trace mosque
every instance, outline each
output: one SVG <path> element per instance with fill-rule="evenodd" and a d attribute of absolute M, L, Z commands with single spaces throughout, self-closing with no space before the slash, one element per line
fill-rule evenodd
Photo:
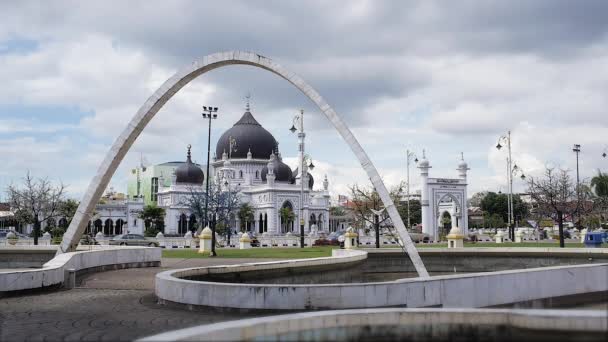
<path fill-rule="evenodd" d="M 299 223 L 303 221 L 306 234 L 313 232 L 328 232 L 330 199 L 327 175 L 322 182 L 322 187 L 315 188 L 315 181 L 310 173 L 292 169 L 284 163 L 276 139 L 256 120 L 247 104 L 246 110 L 240 119 L 229 129 L 223 133 L 216 143 L 215 154 L 210 164 L 211 182 L 224 191 L 229 190 L 238 196 L 240 204 L 248 203 L 253 211 L 253 221 L 241 224 L 236 213 L 231 224 L 233 231 L 243 226 L 252 233 L 270 235 L 299 234 Z M 166 209 L 164 235 L 183 235 L 189 230 L 193 230 L 198 226 L 196 217 L 185 204 L 185 198 L 193 193 L 205 193 L 205 169 L 192 161 L 189 145 L 185 161 L 171 162 L 149 166 L 141 165 L 130 170 L 126 198 L 115 198 L 109 193 L 96 208 L 96 215 L 89 221 L 89 231 L 94 234 L 100 231 L 107 236 L 125 233 L 143 234 L 144 224 L 136 215 L 146 205 L 154 204 Z M 288 217 L 281 214 L 282 209 L 293 213 Z M 301 183 L 305 186 L 301 197 Z"/>

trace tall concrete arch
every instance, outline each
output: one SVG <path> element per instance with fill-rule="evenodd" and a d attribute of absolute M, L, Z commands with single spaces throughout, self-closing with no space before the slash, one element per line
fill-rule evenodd
<path fill-rule="evenodd" d="M 168 101 L 171 97 L 192 80 L 205 73 L 214 69 L 230 65 L 249 65 L 267 70 L 281 77 L 291 83 L 309 98 L 323 112 L 352 150 L 360 162 L 378 193 L 405 246 L 407 252 L 420 277 L 428 277 L 428 273 L 399 215 L 379 174 L 364 150 L 341 118 L 313 88 L 297 75 L 268 58 L 252 52 L 231 51 L 213 54 L 204 57 L 195 61 L 191 65 L 180 70 L 165 82 L 161 86 L 140 108 L 124 130 L 117 138 L 108 152 L 83 197 L 72 221 L 64 236 L 58 253 L 66 252 L 75 250 L 96 205 L 120 163 L 139 135 L 154 116 Z"/>

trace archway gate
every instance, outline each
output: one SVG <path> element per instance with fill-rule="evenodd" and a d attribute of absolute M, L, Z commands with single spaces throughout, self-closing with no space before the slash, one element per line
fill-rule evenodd
<path fill-rule="evenodd" d="M 116 169 L 139 135 L 154 116 L 169 100 L 175 94 L 188 83 L 199 76 L 214 69 L 230 65 L 249 65 L 267 70 L 285 79 L 297 88 L 312 101 L 316 104 L 334 126 L 338 132 L 355 154 L 379 195 L 401 239 L 408 254 L 420 277 L 429 277 L 427 272 L 388 192 L 372 162 L 345 123 L 321 96 L 313 88 L 297 75 L 268 58 L 252 52 L 231 51 L 213 54 L 204 57 L 195 61 L 191 65 L 180 70 L 165 82 L 155 92 L 142 106 L 128 124 L 124 131 L 118 136 L 98 169 L 97 173 L 90 183 L 84 195 L 59 248 L 58 253 L 66 252 L 75 250 L 96 205 L 111 179 Z"/>
<path fill-rule="evenodd" d="M 428 178 L 429 170 L 431 167 L 423 152 L 423 158 L 419 163 L 418 167 L 421 173 L 422 189 L 421 199 L 422 229 L 423 233 L 428 234 L 433 241 L 438 241 L 440 236 L 441 226 L 441 216 L 444 212 L 448 212 L 451 218 L 452 226 L 461 228 L 465 236 L 468 234 L 467 172 L 469 169 L 461 153 L 461 160 L 457 168 L 459 174 L 459 178 Z M 452 202 L 446 202 L 447 198 Z"/>

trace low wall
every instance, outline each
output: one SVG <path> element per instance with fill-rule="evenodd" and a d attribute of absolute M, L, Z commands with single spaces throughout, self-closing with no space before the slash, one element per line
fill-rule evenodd
<path fill-rule="evenodd" d="M 145 338 L 139 341 L 243 341 L 266 340 L 327 341 L 383 340 L 434 341 L 489 341 L 534 340 L 534 337 L 542 337 L 543 341 L 581 340 L 590 341 L 604 341 L 608 327 L 608 315 L 602 311 L 512 310 L 466 309 L 405 309 L 391 308 L 387 309 L 346 310 L 312 312 L 239 320 L 206 325 L 173 331 Z"/>
<path fill-rule="evenodd" d="M 24 270 L 11 270 L 0 273 L 0 293 L 14 291 L 42 288 L 51 286 L 60 285 L 65 281 L 67 270 L 72 269 L 79 272 L 112 265 L 119 265 L 125 267 L 138 267 L 159 266 L 161 261 L 161 248 L 139 247 L 117 247 L 115 248 L 95 249 L 88 251 L 79 251 L 61 254 L 44 264 L 42 268 L 38 269 Z"/>
<path fill-rule="evenodd" d="M 300 310 L 307 309 L 344 309 L 400 306 L 405 307 L 487 307 L 554 297 L 582 294 L 592 292 L 608 291 L 608 263 L 547 267 L 518 270 L 438 276 L 423 279 L 419 278 L 402 279 L 388 282 L 304 285 L 300 284 L 247 284 L 189 280 L 180 278 L 189 277 L 216 272 L 238 272 L 299 266 L 306 267 L 322 263 L 331 264 L 333 258 L 318 258 L 320 259 L 293 260 L 289 263 L 255 263 L 239 265 L 167 271 L 156 275 L 156 294 L 161 302 L 172 302 L 185 304 L 240 309 Z M 363 258 L 362 251 L 342 251 Z M 485 251 L 477 251 L 480 256 Z M 595 252 L 601 255 L 604 251 Z"/>
<path fill-rule="evenodd" d="M 608 263 L 608 249 L 574 248 L 561 248 L 549 247 L 545 248 L 517 247 L 502 248 L 498 247 L 469 247 L 460 249 L 437 248 L 419 248 L 419 253 L 428 271 L 432 273 L 466 272 L 470 273 L 535 268 L 542 267 L 575 265 L 595 263 Z M 366 271 L 373 272 L 377 270 L 384 272 L 415 272 L 415 268 L 409 259 L 405 257 L 401 249 L 384 249 L 365 249 L 368 253 L 368 260 L 365 265 Z"/>
<path fill-rule="evenodd" d="M 15 268 L 40 268 L 54 257 L 56 253 L 56 249 L 51 246 L 11 246 L 0 248 L 0 269 Z"/>

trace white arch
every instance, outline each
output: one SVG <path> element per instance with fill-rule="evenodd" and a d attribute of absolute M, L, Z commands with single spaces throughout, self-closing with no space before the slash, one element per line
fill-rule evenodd
<path fill-rule="evenodd" d="M 345 123 L 318 93 L 300 77 L 284 68 L 270 59 L 255 53 L 249 52 L 232 51 L 209 55 L 195 61 L 191 65 L 180 70 L 165 82 L 161 86 L 142 106 L 131 120 L 126 128 L 117 138 L 99 168 L 96 175 L 92 180 L 61 243 L 58 253 L 75 250 L 77 245 L 94 208 L 108 184 L 116 169 L 136 139 L 148 123 L 170 98 L 193 79 L 211 70 L 229 65 L 250 65 L 267 70 L 281 77 L 291 83 L 316 104 L 334 126 L 357 157 L 383 202 L 388 213 L 399 234 L 407 252 L 420 277 L 429 277 L 427 272 L 388 192 L 372 162 Z"/>

